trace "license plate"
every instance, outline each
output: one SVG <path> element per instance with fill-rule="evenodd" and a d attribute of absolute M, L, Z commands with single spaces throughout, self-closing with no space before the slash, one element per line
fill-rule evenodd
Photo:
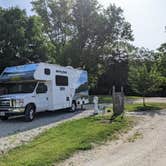
<path fill-rule="evenodd" d="M 0 116 L 5 116 L 5 112 L 0 112 Z"/>

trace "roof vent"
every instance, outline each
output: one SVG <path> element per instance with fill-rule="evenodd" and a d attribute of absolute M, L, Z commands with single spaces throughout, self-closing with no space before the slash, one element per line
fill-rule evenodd
<path fill-rule="evenodd" d="M 66 66 L 66 68 L 70 69 L 74 69 L 73 68 L 72 66 Z"/>

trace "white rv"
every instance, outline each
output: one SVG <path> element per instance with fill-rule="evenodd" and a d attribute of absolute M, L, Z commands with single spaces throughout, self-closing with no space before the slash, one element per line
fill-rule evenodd
<path fill-rule="evenodd" d="M 77 106 L 81 106 L 88 103 L 88 80 L 87 71 L 75 69 L 71 67 L 64 67 L 57 65 L 42 63 L 32 64 L 5 68 L 0 77 L 0 116 L 1 120 L 7 120 L 9 116 L 21 115 L 25 116 L 26 121 L 31 121 L 35 118 L 35 113 L 45 111 L 52 111 L 61 109 L 65 109 L 67 108 L 75 112 Z"/>

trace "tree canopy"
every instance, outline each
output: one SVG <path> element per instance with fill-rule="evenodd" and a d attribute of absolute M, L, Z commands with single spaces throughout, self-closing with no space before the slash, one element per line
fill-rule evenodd
<path fill-rule="evenodd" d="M 66 66 L 70 65 L 76 68 L 86 69 L 89 74 L 89 83 L 91 92 L 104 93 L 108 94 L 111 91 L 113 84 L 118 88 L 123 85 L 128 94 L 135 93 L 139 95 L 149 95 L 153 94 L 152 91 L 158 89 L 158 95 L 166 95 L 166 91 L 165 80 L 161 84 L 158 88 L 158 78 L 166 79 L 166 71 L 165 67 L 166 63 L 166 43 L 161 44 L 160 48 L 154 51 L 143 48 L 138 48 L 129 43 L 134 40 L 131 26 L 124 16 L 121 8 L 111 4 L 106 8 L 104 8 L 99 4 L 97 0 L 33 0 L 32 5 L 35 12 L 35 16 L 28 16 L 25 11 L 15 7 L 6 9 L 0 8 L 0 72 L 5 66 L 10 66 L 36 62 L 46 62 L 55 63 Z M 146 86 L 142 87 L 143 82 Z M 157 86 L 155 83 L 157 80 Z"/>
<path fill-rule="evenodd" d="M 120 42 L 125 42 L 132 41 L 133 37 L 130 23 L 125 20 L 122 9 L 114 5 L 110 5 L 107 9 L 102 8 L 99 3 L 95 0 L 36 0 L 32 2 L 34 9 L 41 18 L 44 24 L 44 28 L 45 32 L 48 36 L 54 45 L 56 50 L 56 54 L 55 57 L 58 64 L 65 65 L 70 65 L 88 70 L 90 79 L 91 87 L 95 86 L 96 82 L 105 69 L 107 63 L 106 62 L 110 59 L 118 59 L 120 55 L 113 52 L 114 48 L 118 46 Z"/>
<path fill-rule="evenodd" d="M 1 57 L 0 66 L 0 70 L 7 66 L 17 65 L 21 64 L 30 63 L 34 62 L 47 61 L 49 56 L 51 56 L 52 50 L 53 45 L 49 41 L 45 35 L 43 35 L 43 26 L 39 17 L 37 16 L 32 16 L 28 17 L 25 11 L 20 9 L 16 7 L 17 8 L 4 9 L 0 8 L 0 59 Z"/>
<path fill-rule="evenodd" d="M 150 69 L 148 69 L 147 65 L 143 64 L 145 65 L 137 67 L 132 67 L 130 68 L 129 77 L 129 82 L 132 88 L 135 92 L 143 97 L 148 96 L 149 93 L 158 91 L 162 83 L 163 79 L 158 71 L 157 67 L 156 65 L 152 65 Z M 145 101 L 143 102 L 144 106 L 145 106 Z"/>

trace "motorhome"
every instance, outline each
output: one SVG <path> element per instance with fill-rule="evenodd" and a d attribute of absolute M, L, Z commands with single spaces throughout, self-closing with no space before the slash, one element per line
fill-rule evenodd
<path fill-rule="evenodd" d="M 11 116 L 24 115 L 26 121 L 32 121 L 34 118 L 36 113 L 44 111 L 53 111 L 61 109 L 68 109 L 76 112 L 77 107 L 88 103 L 88 76 L 87 71 L 76 69 L 69 66 L 65 67 L 57 65 L 44 63 L 39 63 L 37 64 L 30 64 L 5 68 L 0 77 L 0 116 L 1 120 L 7 120 Z"/>

